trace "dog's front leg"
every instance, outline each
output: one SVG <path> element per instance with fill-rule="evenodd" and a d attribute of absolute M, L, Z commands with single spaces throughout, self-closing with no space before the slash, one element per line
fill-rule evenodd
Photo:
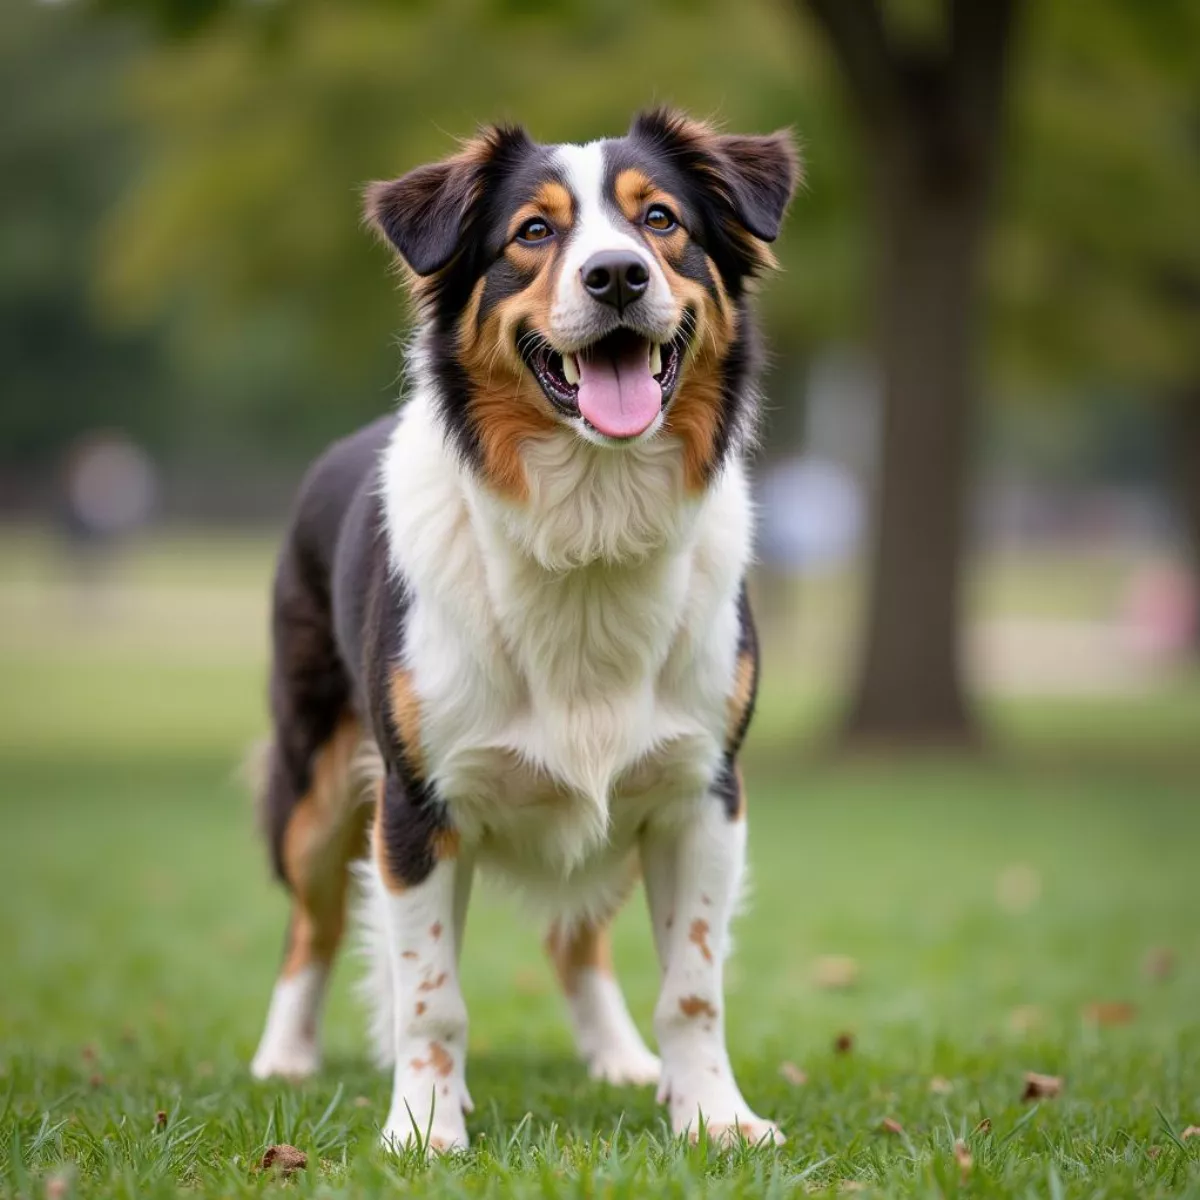
<path fill-rule="evenodd" d="M 701 1117 L 711 1136 L 730 1141 L 739 1133 L 752 1143 L 767 1138 L 781 1143 L 784 1139 L 777 1126 L 753 1113 L 736 1084 L 726 1049 L 724 1025 L 723 962 L 728 949 L 730 922 L 738 899 L 745 858 L 746 826 L 741 807 L 733 818 L 718 795 L 709 795 L 680 828 L 645 832 L 641 847 L 644 876 L 664 975 L 654 1020 L 663 1065 L 658 1100 L 668 1104 L 674 1132 L 696 1135 Z"/>
<path fill-rule="evenodd" d="M 459 984 L 458 955 L 471 879 L 471 859 L 460 855 L 456 839 L 443 830 L 429 836 L 429 855 L 419 870 L 397 871 L 397 859 L 409 857 L 402 850 L 411 849 L 414 831 L 404 820 L 406 806 L 392 786 L 386 787 L 375 839 L 376 864 L 383 887 L 393 986 L 395 1058 L 392 1100 L 382 1135 L 384 1144 L 396 1148 L 426 1138 L 430 1149 L 437 1151 L 466 1148 L 468 1139 L 463 1115 L 473 1108 L 465 1083 L 467 1013 Z"/>

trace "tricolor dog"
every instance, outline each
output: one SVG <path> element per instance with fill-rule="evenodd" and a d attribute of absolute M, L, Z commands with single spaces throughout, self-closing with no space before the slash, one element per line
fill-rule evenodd
<path fill-rule="evenodd" d="M 286 954 L 252 1070 L 259 1077 L 305 1075 L 318 1067 L 317 1023 L 328 974 L 344 929 L 353 860 L 359 858 L 377 1053 L 395 1072 L 383 1139 L 394 1146 L 424 1136 L 440 1151 L 467 1145 L 467 1017 L 457 971 L 472 878 L 477 869 L 518 889 L 542 914 L 580 1052 L 594 1078 L 656 1086 L 676 1132 L 782 1139 L 742 1098 L 725 1047 L 722 973 L 745 860 L 747 811 L 737 760 L 754 704 L 759 657 L 744 585 L 753 530 L 744 459 L 755 427 L 757 342 L 750 298 L 799 177 L 789 135 L 728 136 L 667 110 L 639 115 L 626 136 L 587 144 L 538 145 L 519 127 L 489 128 L 450 158 L 367 190 L 366 217 L 399 255 L 419 314 L 402 409 L 329 448 L 306 475 L 279 561 L 273 594 L 272 743 L 262 805 L 275 866 L 293 898 Z M 661 1062 L 637 1033 L 611 968 L 607 927 L 641 875 L 663 976 L 653 1022 Z"/>

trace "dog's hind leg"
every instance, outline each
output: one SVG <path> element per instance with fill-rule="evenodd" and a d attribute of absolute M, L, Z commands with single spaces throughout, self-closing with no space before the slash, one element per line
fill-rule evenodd
<path fill-rule="evenodd" d="M 591 1077 L 615 1084 L 647 1084 L 659 1081 L 660 1061 L 646 1046 L 631 1018 L 613 969 L 608 922 L 585 919 L 573 924 L 554 923 L 544 942 L 565 995 L 579 1052 L 587 1064 Z"/>
<path fill-rule="evenodd" d="M 260 1079 L 271 1076 L 304 1077 L 319 1068 L 318 1025 L 327 979 L 345 927 L 350 860 L 365 853 L 369 808 L 357 803 L 354 761 L 362 740 L 358 721 L 345 715 L 313 757 L 308 786 L 293 804 L 280 833 L 277 854 L 281 872 L 291 892 L 292 902 L 283 962 L 273 992 L 264 1032 L 252 1063 L 252 1073 Z M 284 779 L 276 775 L 270 786 L 287 786 Z"/>
<path fill-rule="evenodd" d="M 291 892 L 292 905 L 283 962 L 272 996 L 266 1024 L 251 1067 L 254 1076 L 305 1076 L 319 1066 L 318 1023 L 327 980 L 345 925 L 350 860 L 365 853 L 369 807 L 359 802 L 366 795 L 355 761 L 363 742 L 363 729 L 348 707 L 348 685 L 333 642 L 327 602 L 307 584 L 292 552 L 284 555 L 276 581 L 274 604 L 274 659 L 271 684 L 273 735 L 266 782 L 261 799 L 262 817 L 275 871 Z"/>

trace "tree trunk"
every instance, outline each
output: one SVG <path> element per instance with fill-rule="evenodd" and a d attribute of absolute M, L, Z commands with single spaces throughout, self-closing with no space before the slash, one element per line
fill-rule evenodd
<path fill-rule="evenodd" d="M 1200 378 L 1190 386 L 1180 391 L 1173 399 L 1169 422 L 1169 434 L 1174 490 L 1188 554 L 1196 602 L 1200 605 Z M 1196 613 L 1192 627 L 1192 658 L 1200 664 L 1200 613 Z"/>
<path fill-rule="evenodd" d="M 962 656 L 962 571 L 967 520 L 967 468 L 976 401 L 974 386 L 981 243 L 986 205 L 984 181 L 957 173 L 949 179 L 893 132 L 891 144 L 876 147 L 876 347 L 884 387 L 879 465 L 874 502 L 873 542 L 866 626 L 856 687 L 844 731 L 848 740 L 867 743 L 970 744 L 977 727 L 964 684 Z"/>

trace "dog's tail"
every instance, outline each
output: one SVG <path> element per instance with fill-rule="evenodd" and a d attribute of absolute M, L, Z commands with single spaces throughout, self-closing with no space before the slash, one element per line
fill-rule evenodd
<path fill-rule="evenodd" d="M 386 904 L 387 894 L 380 876 L 374 853 L 353 866 L 356 887 L 355 920 L 357 929 L 359 949 L 364 960 L 364 970 L 357 988 L 368 1014 L 368 1031 L 374 1061 L 381 1067 L 392 1066 L 395 1057 L 394 1006 L 394 989 L 390 957 Z"/>

